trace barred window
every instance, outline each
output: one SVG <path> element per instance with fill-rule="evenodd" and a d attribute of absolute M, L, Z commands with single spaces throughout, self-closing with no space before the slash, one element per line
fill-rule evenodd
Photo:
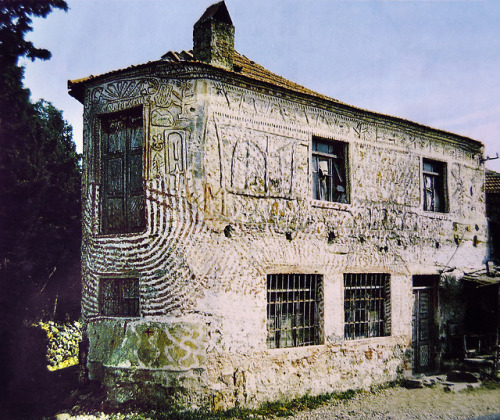
<path fill-rule="evenodd" d="M 390 335 L 390 275 L 385 273 L 373 274 L 349 274 L 344 274 L 344 297 L 345 327 L 344 331 L 345 339 L 352 339 L 387 336 Z"/>
<path fill-rule="evenodd" d="M 312 164 L 313 186 L 313 199 L 334 202 L 345 203 L 349 202 L 347 175 L 347 144 L 339 141 L 326 140 L 313 138 L 312 143 Z"/>
<path fill-rule="evenodd" d="M 124 317 L 136 317 L 140 316 L 139 301 L 139 282 L 137 278 L 103 278 L 100 282 L 100 314 L 105 316 Z"/>
<path fill-rule="evenodd" d="M 322 297 L 322 275 L 312 274 L 273 274 L 267 276 L 267 322 L 268 328 L 267 344 L 268 348 L 280 348 L 316 345 L 321 343 L 319 320 L 319 315 Z"/>
<path fill-rule="evenodd" d="M 447 212 L 446 193 L 446 163 L 435 161 L 428 159 L 423 159 L 423 207 L 425 211 L 442 212 Z"/>

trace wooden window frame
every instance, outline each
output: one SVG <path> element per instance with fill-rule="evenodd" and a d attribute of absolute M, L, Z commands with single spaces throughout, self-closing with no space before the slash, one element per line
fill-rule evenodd
<path fill-rule="evenodd" d="M 320 325 L 320 317 L 322 305 L 323 276 L 319 274 L 268 274 L 267 279 L 267 347 L 271 349 L 282 348 L 302 347 L 322 344 Z"/>
<path fill-rule="evenodd" d="M 136 107 L 130 109 L 100 116 L 100 150 L 101 174 L 100 181 L 101 185 L 100 204 L 100 230 L 101 234 L 118 234 L 135 233 L 143 231 L 146 226 L 144 180 L 144 157 L 145 133 L 143 107 Z M 116 136 L 125 139 L 121 145 L 118 140 L 111 147 L 111 124 L 131 124 Z M 134 142 L 139 143 L 137 147 L 133 147 Z M 113 177 L 116 172 L 121 176 Z M 140 119 L 140 123 L 132 122 Z M 135 132 L 130 131 L 136 129 L 139 135 Z M 125 135 L 122 133 L 127 130 Z"/>
<path fill-rule="evenodd" d="M 332 140 L 316 137 L 312 137 L 312 190 L 313 199 L 321 201 L 341 203 L 348 204 L 350 201 L 348 156 L 348 143 L 336 140 Z"/>
<path fill-rule="evenodd" d="M 390 274 L 384 273 L 346 273 L 344 276 L 344 338 L 347 340 L 391 336 L 391 325 Z"/>
<path fill-rule="evenodd" d="M 424 158 L 422 160 L 422 192 L 423 210 L 431 212 L 444 213 L 448 212 L 447 177 L 447 166 L 445 162 Z"/>
<path fill-rule="evenodd" d="M 135 277 L 102 277 L 99 283 L 99 313 L 101 316 L 114 317 L 140 317 L 141 312 L 140 305 L 140 290 L 139 279 Z M 111 296 L 107 296 L 106 293 L 114 294 Z"/>

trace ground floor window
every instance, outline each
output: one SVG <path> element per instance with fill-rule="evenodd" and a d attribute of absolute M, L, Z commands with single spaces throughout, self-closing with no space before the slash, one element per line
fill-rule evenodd
<path fill-rule="evenodd" d="M 385 273 L 370 273 L 354 274 L 344 274 L 344 306 L 345 318 L 344 333 L 345 339 L 354 339 L 385 336 L 390 335 L 390 275 Z"/>
<path fill-rule="evenodd" d="M 320 329 L 320 309 L 322 302 L 322 275 L 314 274 L 272 274 L 267 276 L 267 348 L 281 348 L 307 346 L 321 344 Z"/>
<path fill-rule="evenodd" d="M 139 297 L 139 280 L 136 278 L 102 278 L 100 282 L 100 297 L 99 301 L 100 307 L 100 314 L 104 316 L 127 317 L 136 317 L 140 316 Z"/>

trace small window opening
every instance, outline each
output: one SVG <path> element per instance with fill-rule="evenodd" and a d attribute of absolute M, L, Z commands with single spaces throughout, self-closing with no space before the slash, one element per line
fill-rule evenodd
<path fill-rule="evenodd" d="M 349 202 L 347 175 L 347 144 L 339 141 L 331 141 L 315 138 L 312 139 L 312 164 L 313 186 L 313 199 L 334 202 L 345 203 Z"/>
<path fill-rule="evenodd" d="M 344 274 L 344 285 L 345 339 L 354 339 L 386 336 L 390 335 L 390 275 L 383 273 L 374 273 L 352 274 Z"/>
<path fill-rule="evenodd" d="M 323 276 L 315 274 L 273 274 L 267 276 L 267 327 L 268 331 L 267 344 L 268 348 L 283 348 L 316 345 L 321 343 L 320 330 L 320 307 L 322 299 L 322 284 Z"/>
<path fill-rule="evenodd" d="M 119 317 L 140 317 L 139 296 L 139 280 L 136 278 L 103 278 L 100 282 L 100 314 L 104 316 Z"/>
<path fill-rule="evenodd" d="M 442 212 L 447 212 L 445 191 L 446 193 L 446 164 L 443 162 L 439 162 L 427 159 L 423 159 L 423 206 L 425 211 Z"/>

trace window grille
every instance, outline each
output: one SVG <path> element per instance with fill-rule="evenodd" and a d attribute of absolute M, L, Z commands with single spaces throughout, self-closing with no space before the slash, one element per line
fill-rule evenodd
<path fill-rule="evenodd" d="M 145 211 L 142 162 L 143 136 L 143 129 L 142 108 L 136 108 L 131 110 L 112 114 L 102 117 L 101 122 L 102 188 L 102 218 L 101 229 L 103 234 L 124 233 L 141 231 L 145 226 Z"/>
<path fill-rule="evenodd" d="M 425 211 L 442 212 L 446 212 L 446 199 L 445 195 L 446 187 L 446 164 L 443 162 L 439 162 L 427 159 L 423 159 L 423 206 Z"/>
<path fill-rule="evenodd" d="M 137 278 L 102 278 L 100 284 L 100 314 L 104 316 L 129 317 L 136 317 L 140 316 L 139 301 L 139 282 Z"/>
<path fill-rule="evenodd" d="M 273 274 L 267 276 L 267 311 L 268 333 L 267 342 L 268 348 L 281 348 L 307 346 L 320 344 L 319 314 L 322 296 L 322 275 L 312 274 Z"/>
<path fill-rule="evenodd" d="M 312 145 L 312 164 L 313 186 L 313 199 L 334 202 L 345 203 L 349 203 L 347 176 L 347 144 L 339 141 L 330 141 L 313 138 Z"/>
<path fill-rule="evenodd" d="M 390 274 L 344 274 L 344 295 L 345 327 L 344 334 L 346 339 L 353 339 L 385 336 L 390 335 Z"/>

